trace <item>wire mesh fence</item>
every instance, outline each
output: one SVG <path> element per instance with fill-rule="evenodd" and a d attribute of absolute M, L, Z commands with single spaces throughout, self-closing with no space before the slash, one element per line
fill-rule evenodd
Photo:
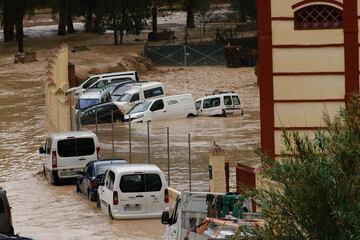
<path fill-rule="evenodd" d="M 224 51 L 225 44 L 212 43 L 208 44 L 201 43 L 203 44 L 189 45 L 184 44 L 178 45 L 168 45 L 156 46 L 144 45 L 144 55 L 152 60 L 156 64 L 161 65 L 184 66 L 214 65 L 225 65 L 226 63 Z"/>

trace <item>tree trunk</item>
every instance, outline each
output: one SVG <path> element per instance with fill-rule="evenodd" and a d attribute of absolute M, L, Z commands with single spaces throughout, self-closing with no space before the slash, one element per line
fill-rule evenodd
<path fill-rule="evenodd" d="M 95 33 L 101 33 L 100 25 L 100 21 L 101 17 L 96 16 L 94 20 L 94 22 L 92 26 L 92 30 L 91 31 Z"/>
<path fill-rule="evenodd" d="M 123 32 L 123 30 L 120 30 L 120 45 L 124 44 L 123 43 L 124 30 Z"/>
<path fill-rule="evenodd" d="M 152 9 L 152 31 L 153 33 L 157 33 L 157 6 L 155 5 Z"/>
<path fill-rule="evenodd" d="M 72 13 L 71 5 L 70 4 L 69 0 L 66 0 L 66 16 L 67 32 L 70 33 L 74 33 L 75 31 L 73 24 Z"/>
<path fill-rule="evenodd" d="M 72 18 L 70 14 L 67 14 L 67 32 L 70 33 L 74 33 L 75 31 L 73 24 L 73 22 Z"/>
<path fill-rule="evenodd" d="M 85 23 L 85 32 L 91 32 L 93 26 L 92 15 L 93 13 L 91 8 L 89 6 L 87 9 Z"/>
<path fill-rule="evenodd" d="M 119 42 L 118 37 L 118 32 L 115 28 L 114 31 L 114 44 L 117 45 L 118 45 L 118 40 Z"/>
<path fill-rule="evenodd" d="M 24 51 L 23 36 L 24 38 L 23 31 L 23 24 L 22 20 L 21 22 L 19 21 L 16 25 L 16 33 L 18 45 L 18 52 L 19 52 L 23 53 Z"/>
<path fill-rule="evenodd" d="M 8 0 L 4 0 L 3 11 L 3 19 L 4 33 L 3 31 L 4 37 L 4 42 L 6 42 L 13 41 L 15 37 L 14 30 L 14 15 L 12 14 L 11 7 L 11 2 Z"/>
<path fill-rule="evenodd" d="M 115 16 L 113 18 L 113 24 L 114 38 L 114 44 L 117 45 L 118 45 L 118 33 L 116 21 Z"/>
<path fill-rule="evenodd" d="M 194 14 L 193 7 L 192 3 L 188 3 L 187 6 L 187 10 L 186 27 L 189 28 L 195 28 L 194 18 Z"/>
<path fill-rule="evenodd" d="M 24 47 L 23 40 L 24 36 L 23 31 L 23 18 L 25 14 L 25 0 L 22 0 L 18 6 L 17 5 L 16 14 L 16 36 L 18 43 L 18 52 L 23 53 L 24 51 Z"/>
<path fill-rule="evenodd" d="M 60 0 L 59 18 L 58 31 L 58 35 L 66 35 L 66 5 L 66 1 L 64 0 Z"/>

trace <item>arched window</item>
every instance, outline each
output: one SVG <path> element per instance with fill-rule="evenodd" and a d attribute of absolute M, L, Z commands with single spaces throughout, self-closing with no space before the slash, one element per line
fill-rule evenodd
<path fill-rule="evenodd" d="M 335 29 L 343 27 L 343 17 L 342 10 L 338 8 L 332 6 L 326 5 L 311 5 L 299 9 L 295 11 L 294 15 L 295 27 L 296 30 L 321 29 Z"/>

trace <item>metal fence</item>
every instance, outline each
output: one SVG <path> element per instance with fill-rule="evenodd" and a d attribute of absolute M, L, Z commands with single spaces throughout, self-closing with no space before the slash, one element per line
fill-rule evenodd
<path fill-rule="evenodd" d="M 178 45 L 168 45 L 156 46 L 144 45 L 144 55 L 150 59 L 156 64 L 161 65 L 184 66 L 190 66 L 213 65 L 226 65 L 225 55 L 224 50 L 226 45 L 213 43 L 211 44 L 206 44 L 188 45 L 184 44 Z"/>
<path fill-rule="evenodd" d="M 177 163 L 174 155 L 174 147 L 179 144 L 179 140 L 177 134 L 175 142 L 173 136 L 170 135 L 171 131 L 170 127 L 164 127 L 165 132 L 165 138 L 160 147 L 157 144 L 157 148 L 151 149 L 154 145 L 154 136 L 151 135 L 151 122 L 147 122 L 145 125 L 141 125 L 141 139 L 139 142 L 138 130 L 139 123 L 134 127 L 135 123 L 128 122 L 124 123 L 116 122 L 114 119 L 114 113 L 111 112 L 109 123 L 103 124 L 98 124 L 97 116 L 96 114 L 95 124 L 85 125 L 81 124 L 81 118 L 79 114 L 72 112 L 73 121 L 72 130 L 90 130 L 95 132 L 99 139 L 102 145 L 102 150 L 108 158 L 117 159 L 119 153 L 128 160 L 129 163 L 139 163 L 139 154 L 143 162 L 148 163 L 159 163 L 159 155 L 163 156 L 161 162 L 161 167 L 167 176 L 168 185 L 171 186 L 178 179 L 177 172 L 172 173 L 174 167 Z M 192 141 L 193 136 L 189 133 L 186 133 L 186 140 L 183 135 L 182 142 L 182 146 L 183 156 L 186 161 L 182 167 L 187 172 L 183 174 L 188 178 L 186 183 L 182 183 L 184 189 L 191 191 L 194 189 L 194 174 L 197 170 L 199 174 L 199 164 L 193 161 L 198 157 L 192 153 L 197 151 L 192 150 L 194 147 Z M 209 173 L 206 165 L 201 168 L 201 175 L 204 176 Z M 139 145 L 140 142 L 142 149 L 141 153 L 136 150 L 134 145 Z M 195 185 L 200 184 L 195 181 Z M 195 167 L 195 171 L 193 171 L 194 165 Z"/>
<path fill-rule="evenodd" d="M 75 101 L 72 95 L 70 98 L 71 99 L 70 104 L 72 123 L 72 130 L 88 130 L 87 125 L 83 125 L 81 119 L 81 115 L 75 111 L 73 103 Z M 168 185 L 171 186 L 171 178 L 170 149 L 170 128 L 166 126 L 166 141 L 167 163 L 167 175 Z M 112 158 L 115 159 L 115 148 L 117 147 L 115 144 L 116 126 L 116 122 L 114 118 L 114 113 L 115 112 L 111 111 L 110 116 L 107 120 L 110 122 L 107 125 L 111 124 L 111 144 Z M 133 133 L 132 132 L 132 123 L 127 121 L 128 127 L 128 159 L 129 163 L 132 163 L 133 150 L 132 147 L 133 143 L 132 138 Z M 188 160 L 189 182 L 189 186 L 188 190 L 191 191 L 192 182 L 191 169 L 192 164 L 191 159 L 191 136 L 188 132 Z M 150 132 L 150 122 L 147 122 L 147 163 L 151 164 L 151 146 L 150 137 L 151 139 Z M 99 124 L 98 117 L 100 118 L 97 113 L 97 108 L 95 108 L 95 135 L 99 136 L 101 130 L 99 129 L 102 124 Z"/>

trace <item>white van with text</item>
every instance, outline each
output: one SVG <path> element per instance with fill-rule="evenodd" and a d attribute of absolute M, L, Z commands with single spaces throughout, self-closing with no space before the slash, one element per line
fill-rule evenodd
<path fill-rule="evenodd" d="M 197 114 L 193 98 L 191 94 L 183 94 L 177 95 L 163 97 L 153 100 L 145 101 L 134 106 L 127 114 L 124 119 L 129 120 L 133 122 L 145 122 L 157 120 L 172 119 L 191 117 L 196 116 Z"/>

